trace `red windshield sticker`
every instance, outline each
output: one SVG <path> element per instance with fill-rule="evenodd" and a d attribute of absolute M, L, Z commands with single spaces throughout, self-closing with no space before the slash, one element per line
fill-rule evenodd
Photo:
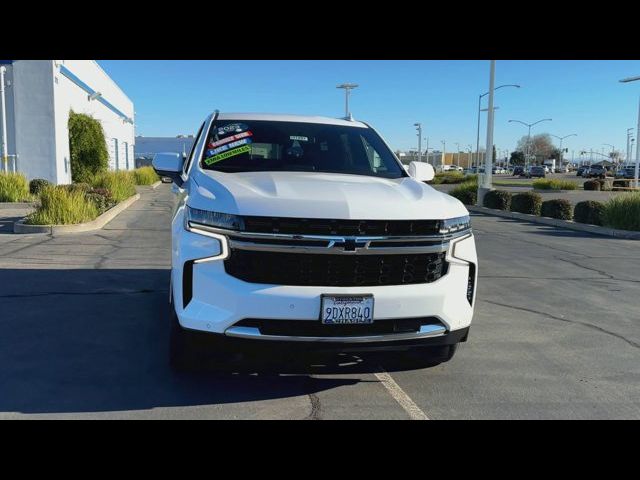
<path fill-rule="evenodd" d="M 208 148 L 212 149 L 224 144 L 244 138 L 252 136 L 252 132 L 250 131 L 246 131 L 217 141 L 209 143 Z"/>

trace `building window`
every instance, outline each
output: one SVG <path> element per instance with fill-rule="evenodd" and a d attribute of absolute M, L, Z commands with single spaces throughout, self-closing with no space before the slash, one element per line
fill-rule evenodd
<path fill-rule="evenodd" d="M 114 138 L 113 140 L 114 144 L 114 152 L 115 170 L 119 170 L 119 150 L 118 139 Z"/>

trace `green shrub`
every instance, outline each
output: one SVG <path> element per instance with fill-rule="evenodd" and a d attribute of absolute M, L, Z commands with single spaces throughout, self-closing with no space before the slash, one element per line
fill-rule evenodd
<path fill-rule="evenodd" d="M 640 192 L 632 192 L 619 195 L 611 199 L 604 204 L 603 215 L 603 225 L 613 228 L 627 230 L 640 231 Z"/>
<path fill-rule="evenodd" d="M 602 218 L 604 207 L 603 203 L 595 201 L 583 201 L 576 204 L 574 210 L 574 222 L 594 225 L 602 225 Z"/>
<path fill-rule="evenodd" d="M 129 171 L 118 171 L 116 172 L 108 172 L 97 175 L 92 178 L 92 184 L 94 188 L 104 188 L 110 191 L 113 201 L 120 202 L 136 194 L 133 176 Z"/>
<path fill-rule="evenodd" d="M 611 191 L 612 187 L 612 179 L 598 179 L 594 180 L 597 181 L 600 185 L 600 190 L 603 191 Z"/>
<path fill-rule="evenodd" d="M 85 194 L 81 191 L 71 191 L 63 186 L 47 186 L 40 192 L 40 203 L 35 212 L 27 216 L 26 223 L 36 225 L 57 225 L 74 224 L 86 222 L 93 220 L 97 217 L 99 213 L 94 203 L 85 198 Z"/>
<path fill-rule="evenodd" d="M 522 193 L 513 195 L 511 206 L 511 211 L 516 212 L 535 215 L 540 215 L 542 200 L 540 194 L 533 192 Z"/>
<path fill-rule="evenodd" d="M 30 196 L 29 185 L 25 176 L 19 173 L 0 173 L 0 202 L 13 202 L 30 201 Z"/>
<path fill-rule="evenodd" d="M 72 178 L 74 182 L 88 182 L 92 176 L 107 171 L 108 167 L 108 154 L 106 142 L 102 126 L 99 121 L 88 115 L 75 113 L 71 111 L 69 117 L 68 125 L 69 133 L 70 162 L 71 166 Z"/>
<path fill-rule="evenodd" d="M 512 197 L 512 193 L 505 191 L 493 190 L 486 193 L 484 199 L 484 206 L 488 208 L 503 210 L 509 211 L 511 207 Z"/>
<path fill-rule="evenodd" d="M 585 182 L 584 182 L 583 186 L 584 190 L 594 191 L 598 191 L 601 190 L 601 183 L 596 180 L 589 180 Z"/>
<path fill-rule="evenodd" d="M 136 185 L 151 185 L 160 180 L 160 177 L 156 173 L 152 166 L 146 166 L 133 170 L 134 181 Z"/>
<path fill-rule="evenodd" d="M 53 185 L 48 180 L 44 179 L 34 179 L 29 182 L 29 190 L 32 195 L 39 195 L 39 194 L 44 187 Z"/>
<path fill-rule="evenodd" d="M 73 183 L 68 185 L 66 185 L 62 186 L 68 190 L 68 191 L 73 192 L 80 191 L 78 192 L 86 193 L 93 188 L 91 186 L 89 183 Z"/>
<path fill-rule="evenodd" d="M 114 206 L 117 202 L 114 201 L 109 190 L 102 188 L 99 188 L 91 190 L 85 194 L 86 199 L 94 203 L 100 214 L 104 213 L 106 211 Z"/>
<path fill-rule="evenodd" d="M 544 201 L 541 206 L 541 216 L 564 220 L 571 220 L 573 216 L 573 208 L 571 204 L 568 200 L 564 199 L 554 199 L 552 200 Z"/>
<path fill-rule="evenodd" d="M 450 195 L 456 198 L 466 205 L 475 205 L 477 202 L 477 194 L 478 184 L 473 181 L 469 181 L 459 185 L 449 192 Z"/>
<path fill-rule="evenodd" d="M 620 179 L 618 180 L 614 180 L 612 185 L 615 189 L 615 187 L 629 188 L 631 185 L 631 180 L 629 179 Z"/>
<path fill-rule="evenodd" d="M 533 182 L 533 189 L 550 190 L 574 190 L 577 188 L 577 184 L 574 182 L 569 180 L 549 179 L 538 179 Z"/>

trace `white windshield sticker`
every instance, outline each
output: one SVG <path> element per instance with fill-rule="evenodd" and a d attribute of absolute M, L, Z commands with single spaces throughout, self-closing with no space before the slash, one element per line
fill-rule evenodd
<path fill-rule="evenodd" d="M 217 128 L 218 135 L 225 135 L 231 133 L 240 133 L 248 130 L 250 128 L 246 124 L 240 123 L 235 123 L 226 125 Z"/>
<path fill-rule="evenodd" d="M 308 137 L 302 136 L 289 136 L 290 140 L 299 141 L 308 142 Z"/>

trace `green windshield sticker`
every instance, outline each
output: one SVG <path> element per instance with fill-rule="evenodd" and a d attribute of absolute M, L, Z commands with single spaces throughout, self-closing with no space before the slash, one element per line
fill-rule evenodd
<path fill-rule="evenodd" d="M 245 146 L 224 152 L 209 158 L 204 159 L 204 163 L 208 166 L 226 159 L 230 157 L 244 153 L 251 152 L 251 145 L 245 145 Z"/>

